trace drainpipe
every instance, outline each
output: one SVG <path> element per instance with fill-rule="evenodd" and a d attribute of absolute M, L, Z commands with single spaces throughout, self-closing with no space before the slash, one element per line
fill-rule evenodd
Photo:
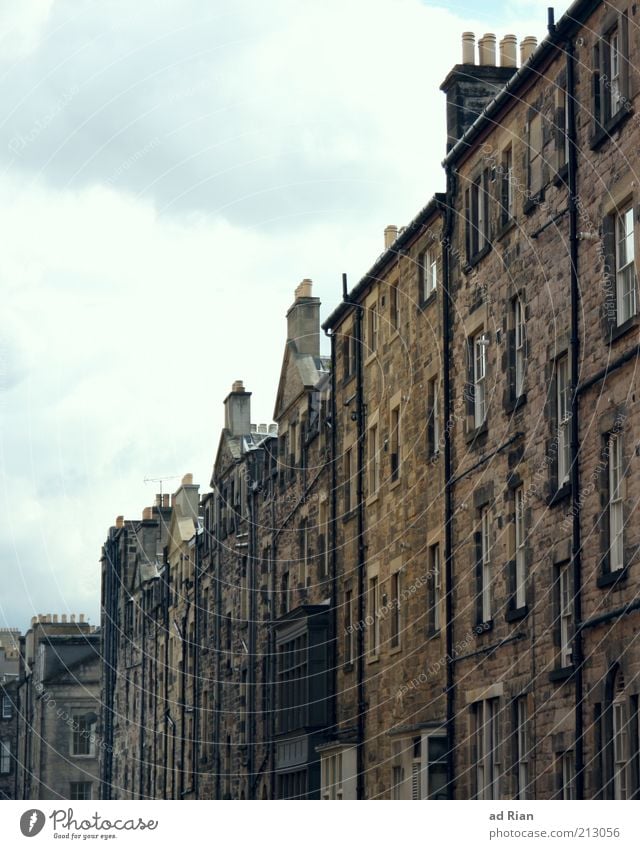
<path fill-rule="evenodd" d="M 357 575 L 358 595 L 357 614 L 359 623 L 364 622 L 364 577 L 366 565 L 366 554 L 364 538 L 364 463 L 365 413 L 363 391 L 363 308 L 361 304 L 355 304 L 356 373 L 357 435 L 357 499 L 358 503 L 357 516 L 358 551 Z M 360 627 L 357 632 L 357 652 L 358 656 L 357 675 L 357 700 L 358 704 L 357 733 L 357 799 L 365 799 L 364 760 L 365 713 L 366 709 L 364 675 L 365 660 L 364 655 L 364 629 Z"/>
<path fill-rule="evenodd" d="M 443 401 L 444 441 L 445 513 L 445 579 L 446 583 L 445 606 L 445 639 L 447 663 L 446 668 L 446 718 L 447 740 L 447 776 L 448 798 L 455 799 L 455 692 L 453 647 L 454 642 L 453 595 L 453 554 L 452 539 L 453 505 L 453 491 L 451 421 L 451 373 L 450 334 L 451 268 L 450 257 L 454 223 L 453 200 L 455 196 L 456 180 L 452 167 L 445 165 L 446 174 L 447 196 L 443 237 L 442 335 L 443 363 Z"/>
<path fill-rule="evenodd" d="M 277 564 L 278 534 L 275 530 L 276 526 L 276 496 L 274 491 L 271 491 L 271 525 L 272 533 L 271 556 L 271 593 L 269 639 L 268 666 L 269 694 L 269 731 L 270 799 L 277 799 L 276 758 L 276 706 L 277 702 L 276 695 L 276 643 L 275 630 L 277 582 L 276 583 Z M 276 476 L 270 478 L 275 491 L 278 472 L 276 463 Z M 279 446 L 278 440 L 275 446 Z"/>
<path fill-rule="evenodd" d="M 247 562 L 249 591 L 249 616 L 247 688 L 246 735 L 248 751 L 247 762 L 247 800 L 255 799 L 255 747 L 256 735 L 255 731 L 256 713 L 256 674 L 255 665 L 256 661 L 257 625 L 257 591 L 256 587 L 257 535 L 256 529 L 257 521 L 256 499 L 257 495 L 257 462 L 254 454 L 250 468 L 252 472 L 250 488 L 248 492 L 249 520 L 249 545 Z"/>
<path fill-rule="evenodd" d="M 141 644 L 142 648 L 141 669 L 141 685 L 140 696 L 141 700 L 140 715 L 140 729 L 139 752 L 140 763 L 139 780 L 139 799 L 145 798 L 144 789 L 144 772 L 150 768 L 145 758 L 144 748 L 145 744 L 146 710 L 146 700 L 147 696 L 146 687 L 146 618 L 147 614 L 146 607 L 146 591 L 144 585 L 140 589 L 140 596 L 142 612 L 142 625 Z"/>
<path fill-rule="evenodd" d="M 194 579 L 194 597 L 195 601 L 194 616 L 194 630 L 195 638 L 191 647 L 193 658 L 193 681 L 192 685 L 193 699 L 193 719 L 191 749 L 192 771 L 192 787 L 194 800 L 199 798 L 199 768 L 197 757 L 200 746 L 204 736 L 200 730 L 200 695 L 201 691 L 200 682 L 201 630 L 201 612 L 202 600 L 200 594 L 201 585 L 200 574 L 200 549 L 201 541 L 198 530 L 198 520 L 196 520 Z"/>
<path fill-rule="evenodd" d="M 215 594 L 215 621 L 214 634 L 215 656 L 215 697 L 214 720 L 214 747 L 215 757 L 214 761 L 215 767 L 215 786 L 214 799 L 221 799 L 221 785 L 220 777 L 221 761 L 220 718 L 222 693 L 221 672 L 221 654 L 222 650 L 221 643 L 221 591 L 219 575 L 220 565 L 220 543 L 216 533 L 215 570 L 214 584 Z M 215 514 L 217 518 L 217 502 L 218 496 L 216 494 Z"/>
<path fill-rule="evenodd" d="M 337 437 L 336 430 L 337 419 L 336 408 L 336 340 L 334 334 L 329 334 L 325 329 L 325 335 L 330 336 L 331 348 L 331 401 L 330 414 L 331 428 L 330 451 L 330 471 L 331 491 L 329 533 L 329 537 L 325 542 L 325 546 L 331 541 L 330 555 L 331 587 L 330 643 L 332 647 L 332 655 L 329 706 L 329 725 L 333 732 L 337 731 L 337 679 L 338 657 L 337 622 L 338 612 L 336 532 L 337 514 L 337 483 L 336 450 Z"/>
<path fill-rule="evenodd" d="M 575 60 L 573 43 L 569 41 L 565 47 L 567 66 L 567 96 L 569 148 L 568 177 L 570 227 L 570 242 L 571 342 L 571 478 L 573 523 L 572 528 L 572 547 L 574 606 L 576 628 L 574 637 L 573 656 L 575 667 L 575 745 L 576 791 L 577 799 L 584 799 L 584 734 L 583 711 L 583 640 L 580 625 L 582 621 L 581 527 L 579 451 L 579 396 L 577 392 L 580 348 L 579 332 L 578 221 L 578 168 L 575 105 Z"/>

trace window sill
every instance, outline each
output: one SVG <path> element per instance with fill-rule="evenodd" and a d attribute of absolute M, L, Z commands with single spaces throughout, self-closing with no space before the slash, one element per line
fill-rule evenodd
<path fill-rule="evenodd" d="M 553 507 L 566 501 L 571 496 L 571 483 L 566 483 L 551 495 L 547 500 L 547 507 Z"/>
<path fill-rule="evenodd" d="M 356 516 L 356 512 L 355 508 L 350 511 L 346 513 L 345 514 L 342 519 L 343 523 L 346 523 L 352 520 Z"/>
<path fill-rule="evenodd" d="M 486 257 L 490 253 L 492 249 L 492 245 L 490 241 L 488 241 L 483 248 L 467 260 L 467 265 L 465 270 L 468 272 L 469 271 Z"/>
<path fill-rule="evenodd" d="M 398 477 L 391 481 L 391 482 L 389 486 L 389 491 L 392 491 L 396 489 L 401 483 L 401 479 L 399 475 L 398 476 Z"/>
<path fill-rule="evenodd" d="M 640 324 L 639 317 L 637 314 L 630 318 L 621 325 L 612 328 L 609 339 L 609 345 L 613 344 L 633 330 L 637 330 Z"/>
<path fill-rule="evenodd" d="M 615 115 L 608 119 L 604 125 L 598 124 L 590 140 L 590 147 L 594 152 L 604 145 L 605 142 L 611 139 L 612 134 L 623 126 L 633 113 L 631 108 L 621 107 Z"/>
<path fill-rule="evenodd" d="M 441 629 L 436 630 L 432 628 L 428 628 L 426 635 L 427 639 L 430 640 L 434 639 L 440 636 L 441 636 Z"/>
<path fill-rule="evenodd" d="M 437 288 L 430 293 L 426 299 L 422 300 L 418 303 L 417 310 L 419 313 L 422 312 L 426 309 L 432 304 L 436 302 L 437 296 Z"/>
<path fill-rule="evenodd" d="M 344 387 L 348 386 L 355 378 L 355 373 L 351 374 L 349 374 L 344 376 L 341 383 L 341 386 Z"/>
<path fill-rule="evenodd" d="M 431 464 L 437 463 L 441 455 L 440 449 L 436 448 L 435 450 L 429 451 L 428 455 L 428 459 Z"/>
<path fill-rule="evenodd" d="M 400 339 L 400 329 L 396 326 L 397 327 L 393 327 L 391 335 L 389 338 L 388 343 L 390 345 L 394 343 L 399 337 Z"/>
<path fill-rule="evenodd" d="M 492 631 L 494 626 L 494 620 L 492 619 L 480 622 L 477 622 L 474 629 L 477 637 L 483 634 L 488 633 Z"/>
<path fill-rule="evenodd" d="M 402 652 L 403 648 L 402 645 L 398 645 L 391 648 L 390 647 L 389 656 L 393 656 L 398 654 Z"/>
<path fill-rule="evenodd" d="M 367 664 L 371 664 L 378 663 L 381 657 L 377 654 L 374 655 L 369 655 L 367 658 Z"/>
<path fill-rule="evenodd" d="M 575 669 L 572 665 L 568 667 L 558 668 L 551 671 L 548 676 L 550 682 L 555 683 L 565 682 L 574 676 Z"/>
<path fill-rule="evenodd" d="M 364 361 L 364 365 L 365 367 L 370 365 L 377 360 L 377 351 L 373 349 L 367 356 Z"/>
<path fill-rule="evenodd" d="M 522 392 L 519 396 L 515 398 L 510 400 L 504 404 L 504 409 L 507 414 L 511 414 L 518 411 L 521 407 L 525 405 L 527 401 L 527 396 L 525 392 Z"/>
<path fill-rule="evenodd" d="M 544 201 L 545 197 L 545 190 L 543 186 L 535 195 L 533 195 L 526 200 L 523 205 L 523 213 L 529 217 L 535 210 L 537 210 Z"/>
<path fill-rule="evenodd" d="M 602 572 L 597 578 L 596 584 L 598 588 L 604 588 L 613 586 L 619 584 L 624 585 L 628 578 L 628 567 L 624 567 L 614 571 Z"/>
<path fill-rule="evenodd" d="M 553 180 L 553 185 L 559 188 L 563 188 L 567 186 L 568 172 L 568 163 L 565 163 L 558 169 Z"/>
<path fill-rule="evenodd" d="M 506 221 L 502 224 L 500 229 L 495 237 L 495 241 L 498 241 L 502 239 L 516 227 L 516 219 L 512 216 Z"/>
<path fill-rule="evenodd" d="M 375 493 L 367 497 L 366 501 L 365 503 L 367 507 L 372 505 L 376 503 L 377 502 L 379 497 L 379 493 L 375 491 Z"/>
<path fill-rule="evenodd" d="M 522 620 L 528 615 L 529 611 L 528 605 L 524 604 L 522 607 L 513 609 L 506 612 L 505 617 L 505 621 L 509 623 Z"/>
<path fill-rule="evenodd" d="M 470 445 L 476 441 L 480 437 L 485 436 L 488 432 L 488 427 L 486 419 L 480 426 L 479 426 L 467 432 L 465 436 L 465 440 L 468 445 Z"/>

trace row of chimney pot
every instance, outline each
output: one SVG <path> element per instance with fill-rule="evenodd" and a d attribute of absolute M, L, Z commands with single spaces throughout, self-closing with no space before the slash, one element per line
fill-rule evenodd
<path fill-rule="evenodd" d="M 61 614 L 60 616 L 57 614 L 39 614 L 31 618 L 31 624 L 33 626 L 38 623 L 47 624 L 59 624 L 76 623 L 76 614 Z M 85 623 L 85 614 L 78 614 L 77 622 L 78 624 Z"/>
<path fill-rule="evenodd" d="M 489 33 L 478 39 L 478 57 L 480 66 L 497 66 L 496 55 L 496 47 L 497 39 L 495 34 Z M 516 35 L 510 34 L 504 36 L 499 45 L 500 66 L 517 68 L 518 64 L 517 58 L 518 42 Z M 475 44 L 476 40 L 475 32 L 465 32 L 462 36 L 462 65 L 476 65 L 476 60 Z M 520 64 L 525 64 L 537 48 L 537 39 L 532 36 L 527 36 L 520 42 Z"/>

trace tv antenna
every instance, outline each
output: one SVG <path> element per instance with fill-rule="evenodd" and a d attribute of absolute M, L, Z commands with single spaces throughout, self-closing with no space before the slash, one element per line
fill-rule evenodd
<path fill-rule="evenodd" d="M 165 481 L 179 478 L 181 475 L 171 475 L 173 476 L 151 477 L 145 477 L 144 482 L 145 484 L 153 482 L 160 484 L 160 495 L 164 494 L 163 493 L 163 481 Z"/>

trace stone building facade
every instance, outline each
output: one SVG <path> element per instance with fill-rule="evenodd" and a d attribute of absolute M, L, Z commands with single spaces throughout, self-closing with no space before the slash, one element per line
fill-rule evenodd
<path fill-rule="evenodd" d="M 20 630 L 2 628 L 0 632 L 0 799 L 16 799 L 18 718 L 17 701 L 17 682 L 19 674 L 19 648 Z"/>
<path fill-rule="evenodd" d="M 576 0 L 540 45 L 513 37 L 483 36 L 463 35 L 463 56 L 441 85 L 447 101 L 446 192 L 434 196 L 406 228 L 387 227 L 383 254 L 351 290 L 344 279 L 342 301 L 323 323 L 332 355 L 320 355 L 320 305 L 307 279 L 297 288 L 290 311 L 273 425 L 251 425 L 250 394 L 238 380 L 225 401 L 225 419 L 208 493 L 189 501 L 190 524 L 159 505 L 150 548 L 164 552 L 149 580 L 159 595 L 146 607 L 148 668 L 142 689 L 155 719 L 155 754 L 138 739 L 141 717 L 106 728 L 106 738 L 153 762 L 162 782 L 122 781 L 132 795 L 180 798 L 465 799 L 638 798 L 640 791 L 640 709 L 637 590 L 640 415 L 637 410 L 638 308 L 635 256 L 638 240 L 637 10 L 634 4 Z M 126 523 L 111 531 L 103 592 L 107 704 L 129 674 L 108 619 L 125 616 L 121 577 L 129 588 L 137 543 L 120 541 Z"/>
<path fill-rule="evenodd" d="M 99 774 L 99 757 L 102 741 L 96 730 L 100 708 L 100 683 L 101 661 L 99 632 L 79 615 L 41 615 L 32 619 L 31 627 L 20 640 L 20 671 L 17 687 L 16 713 L 18 717 L 16 767 L 16 799 L 100 799 Z"/>

